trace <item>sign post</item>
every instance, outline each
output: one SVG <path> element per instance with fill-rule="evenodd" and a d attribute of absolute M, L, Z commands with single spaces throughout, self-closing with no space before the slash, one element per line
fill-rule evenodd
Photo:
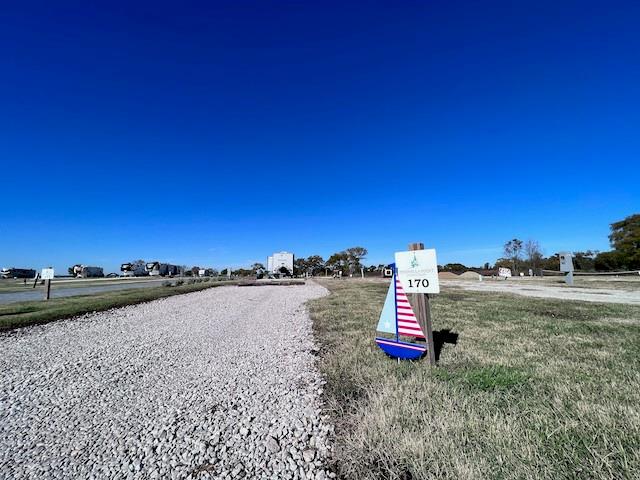
<path fill-rule="evenodd" d="M 431 249 L 425 251 L 423 243 L 412 243 L 408 246 L 409 252 L 396 252 L 396 263 L 398 271 L 398 276 L 406 292 L 412 294 L 416 318 L 425 335 L 430 366 L 435 365 L 436 361 L 429 298 L 429 293 L 439 293 L 439 283 L 435 250 Z"/>
<path fill-rule="evenodd" d="M 572 286 L 573 284 L 573 274 L 574 268 L 572 260 L 572 252 L 559 252 L 560 266 L 560 271 L 566 273 L 565 280 L 566 284 Z"/>
<path fill-rule="evenodd" d="M 41 274 L 41 279 L 45 280 L 45 300 L 49 300 L 50 298 L 51 281 L 54 277 L 54 269 L 50 267 L 48 268 L 43 268 Z"/>

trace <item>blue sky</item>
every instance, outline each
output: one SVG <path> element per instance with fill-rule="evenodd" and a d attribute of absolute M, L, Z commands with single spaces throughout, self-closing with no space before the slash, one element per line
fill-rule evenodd
<path fill-rule="evenodd" d="M 369 249 L 368 263 L 387 263 L 412 240 L 438 249 L 439 263 L 483 264 L 500 256 L 502 243 L 514 237 L 538 239 L 548 255 L 560 250 L 608 249 L 608 224 L 640 210 L 640 38 L 637 34 L 640 4 L 629 2 L 240 2 L 69 3 L 23 2 L 3 6 L 0 16 L 1 73 L 0 78 L 0 159 L 3 199 L 0 203 L 0 266 L 65 268 L 73 263 L 96 264 L 115 271 L 121 262 L 139 258 L 216 267 L 247 265 L 279 250 L 327 256 L 346 247 L 361 245 Z"/>

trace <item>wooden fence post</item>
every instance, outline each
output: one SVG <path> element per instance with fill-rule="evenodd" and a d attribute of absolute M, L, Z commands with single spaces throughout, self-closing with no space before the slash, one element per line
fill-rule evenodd
<path fill-rule="evenodd" d="M 412 298 L 415 310 L 415 314 L 418 322 L 425 334 L 427 346 L 427 351 L 430 365 L 435 366 L 436 362 L 432 323 L 429 299 L 429 294 L 417 294 L 412 294 Z M 409 251 L 424 250 L 424 243 L 412 243 L 408 247 Z"/>

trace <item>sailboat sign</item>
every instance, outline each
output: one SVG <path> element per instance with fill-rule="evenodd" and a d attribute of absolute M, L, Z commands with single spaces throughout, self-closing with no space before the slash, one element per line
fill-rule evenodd
<path fill-rule="evenodd" d="M 377 332 L 391 334 L 396 338 L 376 337 L 375 341 L 380 348 L 391 357 L 402 359 L 418 359 L 427 351 L 426 345 L 401 341 L 400 335 L 424 340 L 425 335 L 417 320 L 401 282 L 398 278 L 396 266 L 392 264 L 393 275 L 377 328 Z"/>

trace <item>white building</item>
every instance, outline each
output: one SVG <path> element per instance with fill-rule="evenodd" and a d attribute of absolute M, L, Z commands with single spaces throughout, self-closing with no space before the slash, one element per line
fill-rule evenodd
<path fill-rule="evenodd" d="M 286 273 L 281 271 L 282 267 L 286 269 L 290 275 L 293 275 L 294 269 L 294 254 L 284 251 L 275 253 L 267 258 L 267 269 L 269 273 L 277 274 Z"/>

